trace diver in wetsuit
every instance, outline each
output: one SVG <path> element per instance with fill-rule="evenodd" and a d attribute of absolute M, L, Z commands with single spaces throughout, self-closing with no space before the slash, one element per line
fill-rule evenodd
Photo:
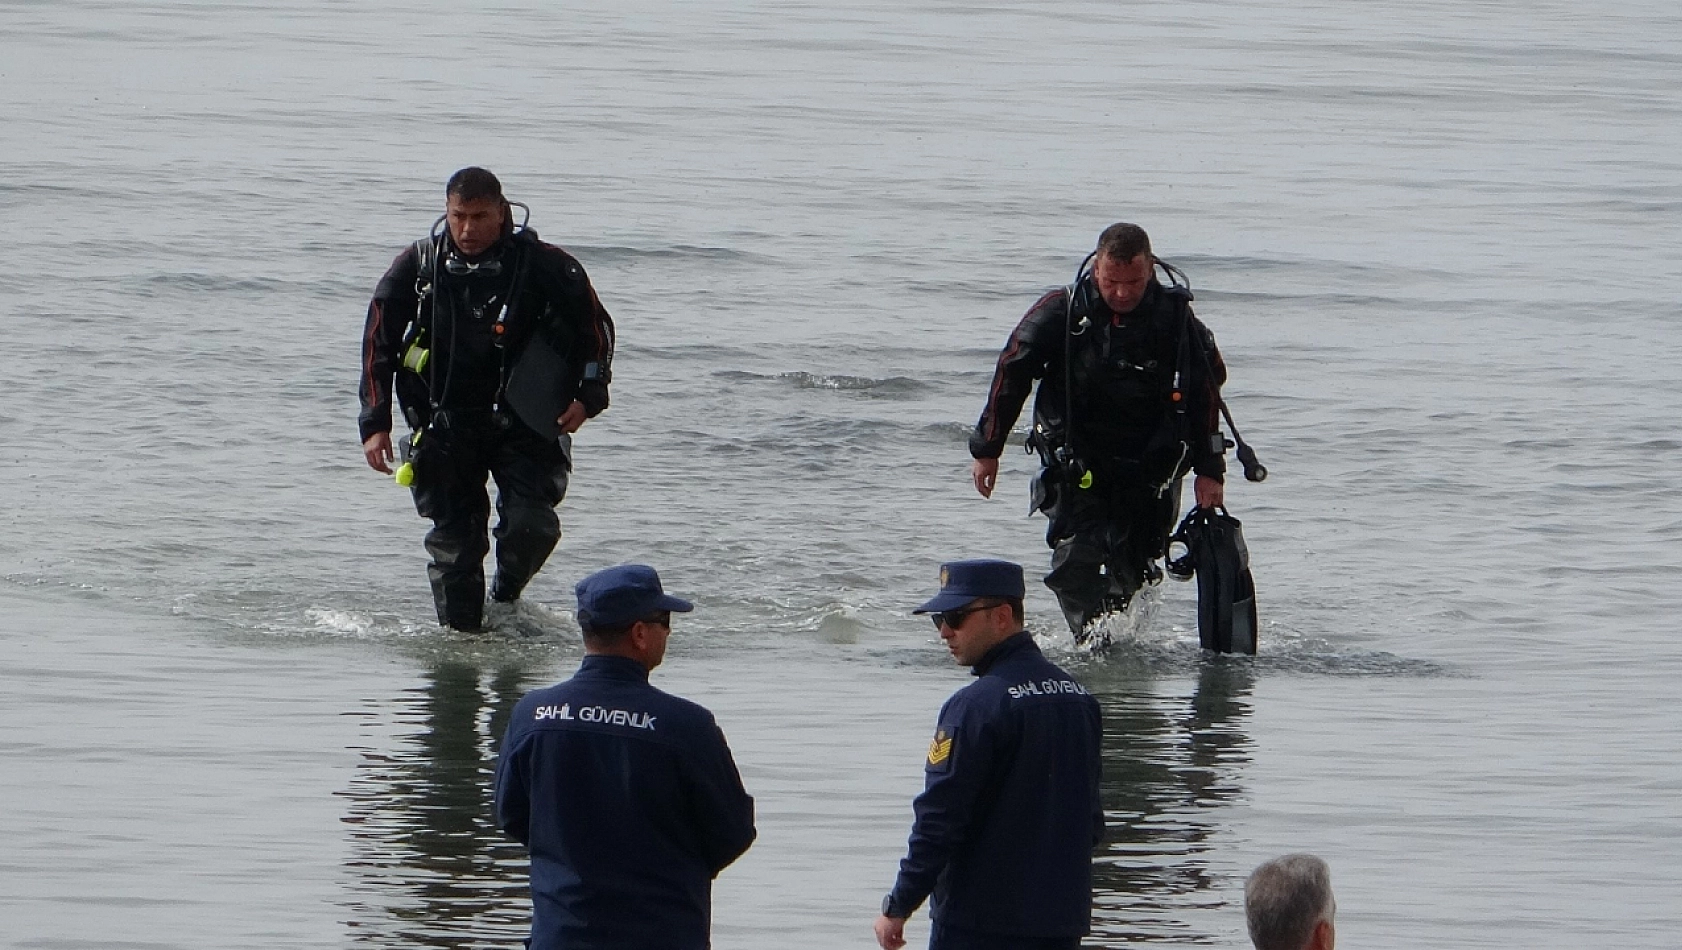
<path fill-rule="evenodd" d="M 1033 486 L 1033 508 L 1049 516 L 1047 542 L 1054 552 L 1046 579 L 1078 640 L 1101 615 L 1125 607 L 1137 590 L 1162 576 L 1154 561 L 1162 556 L 1178 503 L 1178 480 L 1192 470 L 1197 505 L 1212 508 L 1224 504 L 1225 440 L 1219 428 L 1221 388 L 1227 373 L 1211 332 L 1190 312 L 1191 293 L 1178 271 L 1154 257 L 1147 234 L 1136 225 L 1119 223 L 1106 229 L 1073 285 L 1046 293 L 1024 316 L 1001 352 L 985 406 L 969 441 L 974 486 L 985 498 L 992 495 L 1005 442 L 1034 383 L 1039 380 L 1029 447 L 1039 453 L 1043 467 Z M 1167 287 L 1156 277 L 1160 266 L 1171 280 Z"/>
<path fill-rule="evenodd" d="M 382 278 L 369 305 L 363 338 L 359 425 L 366 462 L 378 472 L 393 472 L 392 399 L 394 392 L 412 432 L 403 442 L 398 481 L 411 486 L 417 511 L 434 522 L 425 542 L 432 559 L 428 570 L 439 623 L 461 630 L 478 630 L 483 621 L 490 507 L 486 477 L 497 481 L 496 572 L 489 596 L 499 602 L 513 602 L 550 555 L 561 533 L 556 509 L 566 492 L 571 464 L 571 433 L 608 406 L 615 327 L 579 262 L 561 248 L 542 242 L 531 228 L 517 227 L 498 178 L 483 168 L 469 167 L 457 172 L 446 185 L 445 228 L 403 250 Z"/>

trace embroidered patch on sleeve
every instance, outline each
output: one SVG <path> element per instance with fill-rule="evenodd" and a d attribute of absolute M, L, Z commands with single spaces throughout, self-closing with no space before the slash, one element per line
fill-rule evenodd
<path fill-rule="evenodd" d="M 937 730 L 928 750 L 926 765 L 927 771 L 944 771 L 949 768 L 954 746 L 955 730 L 946 726 L 940 726 Z"/>

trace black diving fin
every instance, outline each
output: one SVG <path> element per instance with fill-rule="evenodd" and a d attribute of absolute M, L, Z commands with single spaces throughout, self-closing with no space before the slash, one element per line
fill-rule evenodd
<path fill-rule="evenodd" d="M 1229 514 L 1224 507 L 1212 508 L 1194 507 L 1185 517 L 1169 540 L 1170 548 L 1183 545 L 1185 554 L 1167 561 L 1167 571 L 1179 579 L 1189 579 L 1194 573 L 1198 583 L 1198 628 L 1201 647 L 1220 653 L 1240 653 L 1254 655 L 1257 651 L 1258 627 L 1255 590 L 1240 521 Z"/>

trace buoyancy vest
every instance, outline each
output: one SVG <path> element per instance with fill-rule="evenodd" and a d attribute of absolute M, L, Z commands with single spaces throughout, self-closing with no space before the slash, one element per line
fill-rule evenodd
<path fill-rule="evenodd" d="M 1067 376 L 1071 391 L 1064 397 L 1073 416 L 1073 443 L 1083 462 L 1092 469 L 1157 482 L 1170 480 L 1180 474 L 1187 459 L 1184 417 L 1173 397 L 1176 374 L 1188 375 L 1182 338 L 1188 325 L 1185 297 L 1154 283 L 1139 306 L 1127 315 L 1115 315 L 1093 294 L 1076 294 L 1070 316 L 1076 331 L 1069 340 Z"/>

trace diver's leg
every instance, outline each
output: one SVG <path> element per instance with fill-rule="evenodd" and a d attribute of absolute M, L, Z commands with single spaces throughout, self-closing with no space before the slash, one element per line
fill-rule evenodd
<path fill-rule="evenodd" d="M 538 572 L 555 547 L 562 531 L 556 509 L 567 491 L 570 466 L 570 436 L 562 435 L 559 444 L 545 439 L 516 421 L 501 437 L 491 470 L 498 487 L 497 507 L 498 523 L 495 529 L 497 570 L 490 594 L 494 600 L 505 603 L 517 599 L 531 578 Z"/>
<path fill-rule="evenodd" d="M 483 560 L 489 548 L 486 532 L 490 508 L 485 486 L 486 466 L 472 437 L 441 430 L 428 433 L 419 450 L 413 492 L 417 511 L 434 522 L 424 544 L 433 558 L 427 569 L 440 624 L 471 632 L 481 627 L 484 592 Z"/>
<path fill-rule="evenodd" d="M 1052 549 L 1051 568 L 1044 581 L 1057 597 L 1066 622 L 1077 638 L 1081 637 L 1086 626 L 1104 610 L 1104 600 L 1108 585 L 1102 570 L 1106 561 L 1108 525 L 1103 505 L 1091 491 L 1079 488 L 1062 492 L 1048 513 L 1051 521 L 1046 540 Z"/>
<path fill-rule="evenodd" d="M 1107 569 L 1109 576 L 1109 594 L 1124 607 L 1142 586 L 1161 580 L 1162 574 L 1155 561 L 1163 554 L 1172 524 L 1175 502 L 1172 490 L 1158 495 L 1152 486 L 1129 486 L 1114 506 Z"/>

